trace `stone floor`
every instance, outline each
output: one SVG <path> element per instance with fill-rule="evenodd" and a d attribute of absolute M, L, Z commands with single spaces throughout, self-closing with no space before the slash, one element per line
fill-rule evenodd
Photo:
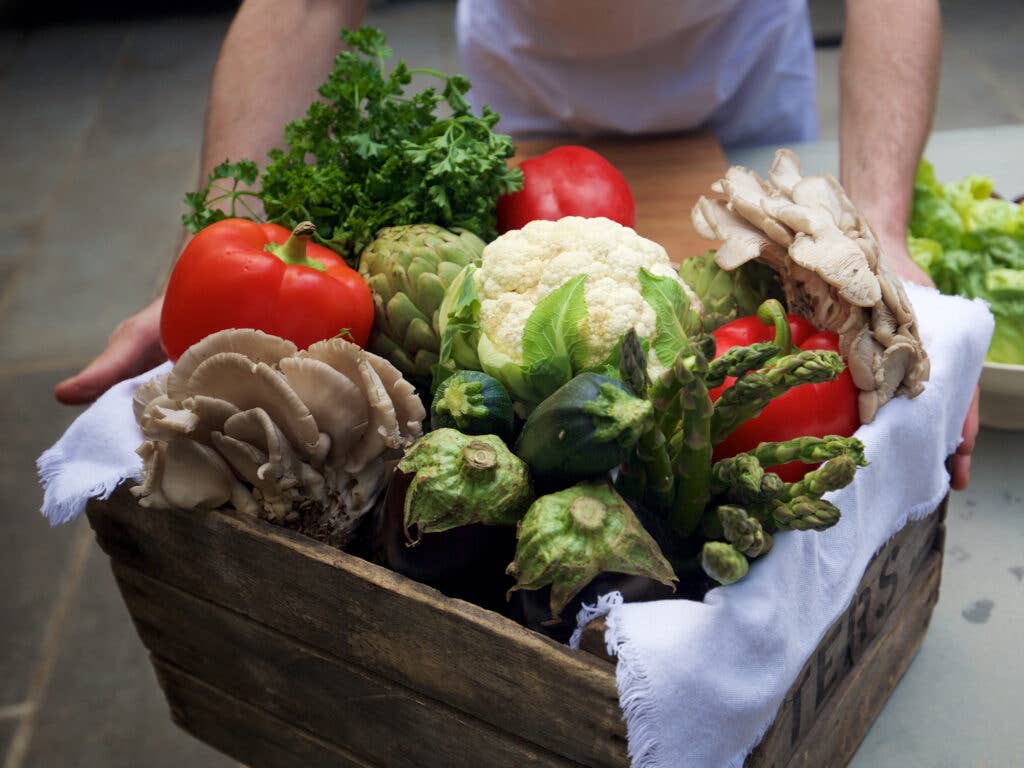
<path fill-rule="evenodd" d="M 180 234 L 177 217 L 182 193 L 194 185 L 208 79 L 228 17 L 193 17 L 54 27 L 26 31 L 0 30 L 0 167 L 7 182 L 0 188 L 0 432 L 7 440 L 0 454 L 0 584 L 0 754 L 4 768 L 68 766 L 226 766 L 234 763 L 177 730 L 172 724 L 143 650 L 117 593 L 106 562 L 84 521 L 51 531 L 37 514 L 41 498 L 32 462 L 75 417 L 77 410 L 56 406 L 50 394 L 53 384 L 97 354 L 113 326 L 158 291 Z M 969 128 L 1024 123 L 1024 81 L 1020 76 L 1019 40 L 1024 39 L 1024 9 L 1018 2 L 946 2 L 947 32 L 936 129 Z M 368 21 L 384 28 L 400 55 L 420 65 L 456 70 L 450 3 L 403 2 L 374 6 Z M 835 136 L 837 51 L 825 49 L 817 54 L 823 139 Z M 973 494 L 992 495 L 998 489 L 981 488 L 956 498 L 950 523 L 969 518 Z M 816 22 L 834 32 L 839 22 L 831 4 L 813 3 Z M 1000 444 L 993 433 L 983 433 L 978 461 L 999 460 Z M 951 603 L 947 612 L 955 618 L 960 606 Z"/>

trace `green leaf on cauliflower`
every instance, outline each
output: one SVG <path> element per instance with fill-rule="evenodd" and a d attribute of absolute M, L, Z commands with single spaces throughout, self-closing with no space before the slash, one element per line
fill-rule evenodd
<path fill-rule="evenodd" d="M 480 304 L 473 278 L 477 266 L 470 264 L 463 268 L 449 286 L 438 312 L 438 329 L 440 336 L 439 362 L 432 371 L 432 390 L 436 391 L 437 387 L 456 370 L 482 370 L 477 350 L 480 336 L 479 318 Z"/>
<path fill-rule="evenodd" d="M 640 291 L 642 298 L 653 308 L 655 315 L 655 333 L 650 345 L 659 362 L 666 368 L 670 366 L 688 339 L 701 331 L 701 316 L 694 308 L 689 296 L 680 282 L 670 277 L 658 276 L 641 267 L 639 273 Z"/>
<path fill-rule="evenodd" d="M 497 348 L 485 333 L 480 336 L 478 346 L 479 359 L 484 371 L 501 381 L 516 401 L 534 406 L 571 379 L 576 371 L 582 369 L 588 351 L 585 340 L 587 317 L 587 307 L 584 292 L 585 274 L 572 278 L 537 303 L 524 325 L 522 342 L 523 362 L 519 363 Z"/>

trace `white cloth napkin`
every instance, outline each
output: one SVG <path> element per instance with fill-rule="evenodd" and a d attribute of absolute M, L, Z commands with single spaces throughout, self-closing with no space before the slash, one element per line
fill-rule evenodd
<path fill-rule="evenodd" d="M 135 420 L 132 407 L 132 394 L 137 386 L 155 376 L 170 370 L 171 364 L 165 363 L 151 371 L 115 385 L 77 418 L 58 441 L 37 459 L 37 468 L 44 491 L 42 513 L 53 526 L 68 522 L 80 516 L 90 498 L 107 499 L 118 485 L 127 479 L 141 476 L 142 460 L 135 452 L 144 439 Z"/>
<path fill-rule="evenodd" d="M 858 429 L 870 466 L 859 470 L 852 485 L 827 497 L 843 511 L 839 524 L 824 532 L 789 532 L 776 535 L 772 552 L 752 565 L 749 575 L 735 585 L 713 589 L 701 603 L 683 600 L 625 604 L 613 593 L 580 614 L 584 622 L 607 611 L 606 643 L 618 654 L 617 685 L 628 728 L 629 749 L 635 768 L 739 768 L 750 750 L 761 740 L 790 686 L 830 625 L 850 602 L 870 558 L 909 521 L 932 513 L 949 489 L 949 478 L 943 463 L 961 441 L 961 431 L 993 329 L 993 319 L 983 302 L 939 295 L 934 289 L 906 286 L 918 317 L 920 331 L 931 361 L 931 377 L 923 394 L 912 400 L 901 397 L 884 406 L 873 423 Z"/>
<path fill-rule="evenodd" d="M 788 532 L 776 536 L 773 551 L 753 565 L 747 578 L 734 585 L 715 589 L 700 603 L 681 600 L 622 605 L 621 596 L 609 595 L 580 616 L 587 619 L 608 612 L 606 641 L 618 654 L 618 689 L 628 728 L 630 753 L 637 768 L 738 767 L 767 730 L 783 697 L 827 628 L 849 602 L 869 560 L 903 525 L 932 511 L 947 492 L 949 480 L 943 462 L 959 443 L 962 425 L 992 332 L 993 320 L 984 302 L 941 296 L 933 290 L 907 285 L 931 363 L 931 378 L 923 394 L 912 401 L 902 397 L 883 406 L 875 422 L 858 430 L 871 466 L 859 470 L 854 484 L 829 497 L 844 513 L 839 525 L 823 533 Z M 115 386 L 79 417 L 37 464 L 45 492 L 42 513 L 54 525 L 77 518 L 90 498 L 106 498 L 125 479 L 139 476 L 141 461 L 134 451 L 143 440 L 132 413 L 131 395 L 136 385 L 170 368 L 166 365 Z"/>

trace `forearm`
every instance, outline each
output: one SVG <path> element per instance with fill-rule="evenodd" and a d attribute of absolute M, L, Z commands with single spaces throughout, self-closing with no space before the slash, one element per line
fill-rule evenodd
<path fill-rule="evenodd" d="M 937 92 L 941 51 L 941 21 L 938 0 L 846 0 L 846 22 L 840 68 L 840 172 L 843 185 L 883 240 L 895 243 L 904 238 L 912 199 L 913 179 L 930 130 Z"/>
<path fill-rule="evenodd" d="M 367 0 L 245 0 L 233 21 L 222 46 L 212 79 L 201 162 L 201 186 L 212 168 L 225 160 L 253 159 L 263 166 L 269 149 L 283 144 L 283 130 L 287 123 L 304 115 L 308 106 L 316 97 L 318 88 L 332 68 L 334 58 L 341 48 L 339 30 L 359 26 Z"/>

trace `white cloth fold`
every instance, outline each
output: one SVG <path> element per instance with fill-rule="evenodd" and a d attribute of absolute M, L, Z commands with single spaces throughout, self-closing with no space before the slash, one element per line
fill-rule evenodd
<path fill-rule="evenodd" d="M 80 516 L 90 498 L 107 499 L 120 483 L 141 473 L 142 461 L 135 452 L 144 439 L 135 420 L 132 405 L 132 394 L 137 386 L 155 376 L 170 370 L 171 364 L 165 363 L 153 370 L 115 385 L 76 419 L 57 442 L 37 459 L 37 468 L 44 491 L 42 513 L 53 526 L 68 522 Z"/>
<path fill-rule="evenodd" d="M 962 425 L 990 338 L 994 321 L 983 302 L 939 295 L 935 290 L 907 286 L 931 362 L 931 378 L 923 394 L 912 400 L 898 398 L 882 408 L 875 422 L 858 430 L 871 465 L 858 471 L 854 484 L 828 497 L 842 509 L 841 523 L 824 533 L 789 532 L 778 535 L 771 553 L 754 564 L 748 576 L 737 584 L 712 590 L 702 603 L 682 600 L 623 605 L 615 596 L 606 596 L 594 609 L 580 613 L 587 621 L 607 611 L 609 647 L 618 651 L 618 688 L 628 727 L 630 752 L 637 768 L 674 768 L 739 766 L 765 732 L 790 685 L 828 627 L 849 602 L 870 558 L 909 520 L 928 515 L 946 494 L 949 480 L 943 462 L 959 443 Z M 37 462 L 45 492 L 42 512 L 53 525 L 77 518 L 90 498 L 106 498 L 122 481 L 139 475 L 142 462 L 134 452 L 143 440 L 132 413 L 131 395 L 136 385 L 170 368 L 168 364 L 116 386 L 91 406 Z"/>
<path fill-rule="evenodd" d="M 992 334 L 993 320 L 984 302 L 940 295 L 934 290 L 908 285 L 907 290 L 918 316 L 920 332 L 931 361 L 931 379 L 917 399 L 897 398 L 883 407 L 874 422 L 858 429 L 870 466 L 860 469 L 853 484 L 827 497 L 843 511 L 839 524 L 824 532 L 788 532 L 777 535 L 771 553 L 753 564 L 747 577 L 736 584 L 711 590 L 703 602 L 676 600 L 622 605 L 607 599 L 607 645 L 618 653 L 617 684 L 628 727 L 629 748 L 635 768 L 738 768 L 769 727 L 785 695 L 826 630 L 850 602 L 871 557 L 909 521 L 925 516 L 934 510 L 950 488 L 944 461 L 960 443 L 962 427 Z M 589 621 L 598 611 L 591 610 L 580 616 Z"/>

